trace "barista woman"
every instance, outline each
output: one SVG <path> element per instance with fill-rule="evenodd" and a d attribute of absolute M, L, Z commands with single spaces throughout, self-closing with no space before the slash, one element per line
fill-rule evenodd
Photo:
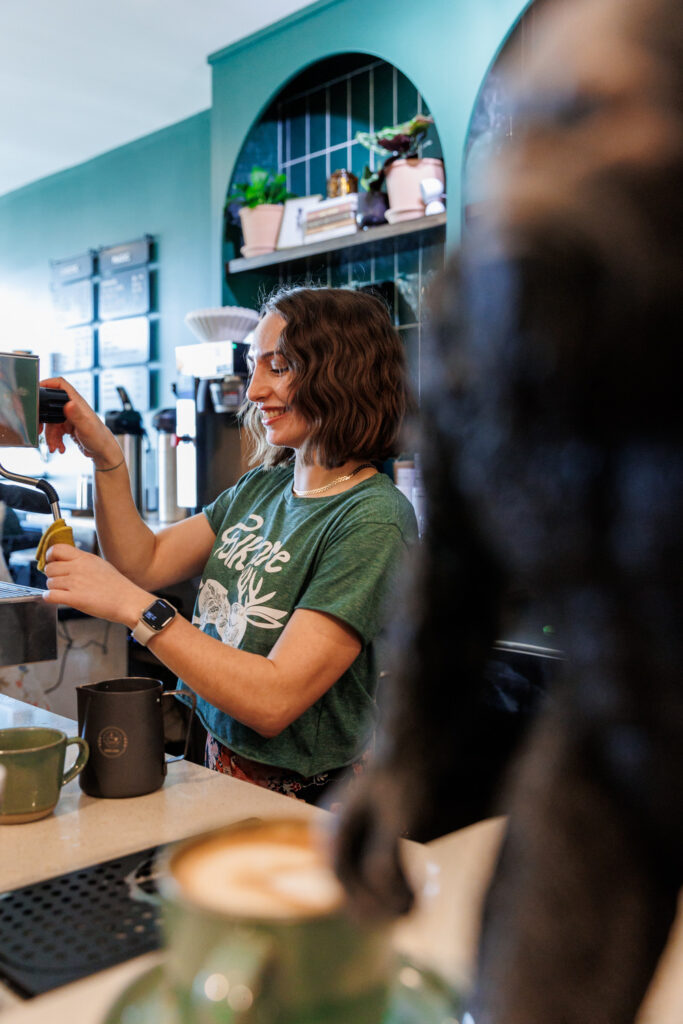
<path fill-rule="evenodd" d="M 371 296 L 342 289 L 294 289 L 280 292 L 266 302 L 249 350 L 250 377 L 244 421 L 258 465 L 199 514 L 154 533 L 136 512 L 119 443 L 85 402 L 62 378 L 42 382 L 69 391 L 65 424 L 45 426 L 49 449 L 63 451 L 67 432 L 94 462 L 96 523 L 102 558 L 57 543 L 48 553 L 46 599 L 128 626 L 179 679 L 179 686 L 196 692 L 198 713 L 207 730 L 206 765 L 264 786 L 311 799 L 345 768 L 359 769 L 372 732 L 376 672 L 374 648 L 389 582 L 416 530 L 410 503 L 374 465 L 395 453 L 406 402 L 406 375 L 401 343 L 382 302 Z M 202 574 L 192 622 L 185 620 L 154 592 Z"/>

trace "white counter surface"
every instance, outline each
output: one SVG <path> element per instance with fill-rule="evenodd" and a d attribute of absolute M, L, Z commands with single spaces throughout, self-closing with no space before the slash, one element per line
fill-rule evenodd
<path fill-rule="evenodd" d="M 54 814 L 39 821 L 17 826 L 0 826 L 0 893 L 49 877 L 249 817 L 272 817 L 285 814 L 331 820 L 327 812 L 183 761 L 170 764 L 166 783 L 157 793 L 126 800 L 100 800 L 83 795 L 76 779 L 65 787 Z M 456 984 L 464 984 L 471 971 L 478 932 L 479 910 L 503 833 L 504 819 L 491 819 L 424 845 L 404 842 L 404 860 L 411 873 L 428 881 L 419 907 L 396 927 L 396 946 L 419 962 L 432 966 Z M 162 958 L 163 954 L 153 952 L 25 1002 L 0 987 L 0 1020 L 4 1024 L 101 1024 L 109 1006 L 130 980 Z M 679 927 L 660 978 L 636 1024 L 680 1024 L 683 1019 L 683 989 L 680 966 L 683 962 L 683 927 Z M 75 723 L 0 695 L 0 727 L 31 724 L 52 725 L 75 736 Z"/>
<path fill-rule="evenodd" d="M 153 794 L 125 800 L 101 800 L 82 794 L 77 779 L 65 786 L 55 812 L 47 818 L 24 825 L 0 826 L 0 891 L 7 891 L 49 877 L 249 817 L 272 817 L 286 814 L 332 821 L 328 812 L 182 761 L 170 764 L 164 786 Z M 404 857 L 415 877 L 427 879 L 433 895 L 396 929 L 397 948 L 449 975 L 452 980 L 461 980 L 469 971 L 477 926 L 478 895 L 484 890 L 502 832 L 502 820 L 495 820 L 461 831 L 455 855 L 447 842 L 441 839 L 430 848 L 405 842 Z M 144 956 L 24 1002 L 0 986 L 1 1024 L 38 1024 L 49 1020 L 51 1024 L 100 1024 L 112 1001 L 129 980 L 161 958 L 161 952 Z M 4 725 L 50 724 L 74 736 L 76 723 L 0 695 L 0 722 Z M 452 871 L 453 859 L 461 864 L 461 871 Z"/>

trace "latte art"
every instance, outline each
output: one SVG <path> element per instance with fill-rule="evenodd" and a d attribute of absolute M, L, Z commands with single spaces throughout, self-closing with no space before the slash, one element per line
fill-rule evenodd
<path fill-rule="evenodd" d="M 185 850 L 174 862 L 172 872 L 186 897 L 208 909 L 232 915 L 250 917 L 307 917 L 330 913 L 339 907 L 343 900 L 343 891 L 325 857 L 306 824 L 274 822 L 207 839 Z"/>

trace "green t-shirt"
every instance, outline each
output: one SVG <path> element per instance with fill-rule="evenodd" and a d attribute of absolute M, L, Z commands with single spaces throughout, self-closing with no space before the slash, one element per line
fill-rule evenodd
<path fill-rule="evenodd" d="M 258 762 L 286 768 L 307 777 L 354 762 L 365 749 L 374 723 L 376 672 L 373 642 L 380 629 L 387 588 L 408 544 L 416 540 L 416 524 L 411 504 L 384 474 L 378 474 L 338 495 L 304 499 L 292 494 L 293 467 L 289 465 L 271 470 L 254 469 L 203 511 L 217 537 L 201 580 L 192 620 L 201 630 L 231 646 L 267 656 L 296 608 L 315 609 L 335 616 L 358 632 L 363 646 L 357 658 L 339 680 L 313 705 L 279 735 L 268 740 L 198 696 L 196 709 L 207 730 L 233 751 Z"/>

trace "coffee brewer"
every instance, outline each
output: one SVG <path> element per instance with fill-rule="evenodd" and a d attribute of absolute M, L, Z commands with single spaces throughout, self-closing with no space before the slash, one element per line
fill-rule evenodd
<path fill-rule="evenodd" d="M 199 509 L 235 483 L 247 468 L 246 455 L 240 434 L 237 413 L 243 399 L 247 377 L 246 354 L 248 350 L 248 336 L 259 320 L 256 311 L 235 307 L 224 307 L 199 311 L 186 315 L 185 322 L 203 343 L 176 347 L 176 365 L 179 376 L 176 388 L 177 439 L 176 458 L 177 486 L 177 503 L 180 508 Z"/>

